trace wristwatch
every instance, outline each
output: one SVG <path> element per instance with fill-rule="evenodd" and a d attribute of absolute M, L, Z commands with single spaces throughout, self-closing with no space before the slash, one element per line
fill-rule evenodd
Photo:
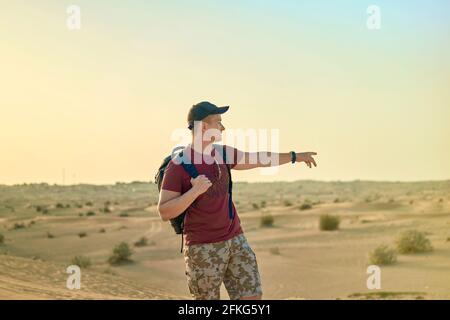
<path fill-rule="evenodd" d="M 291 162 L 293 165 L 296 161 L 296 152 L 294 151 L 290 151 L 291 157 Z"/>

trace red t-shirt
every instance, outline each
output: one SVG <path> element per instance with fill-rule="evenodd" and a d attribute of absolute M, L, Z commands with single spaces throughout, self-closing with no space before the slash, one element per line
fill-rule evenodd
<path fill-rule="evenodd" d="M 232 169 L 237 162 L 238 150 L 229 146 L 226 147 L 227 156 L 234 161 L 229 164 L 224 164 L 220 154 L 216 157 L 218 164 L 211 160 L 216 153 L 214 147 L 211 156 L 205 155 L 203 157 L 189 146 L 183 152 L 191 159 L 200 156 L 201 164 L 194 164 L 199 175 L 204 175 L 212 182 L 212 186 L 204 193 L 197 197 L 187 210 L 184 223 L 184 232 L 186 245 L 218 242 L 228 240 L 243 232 L 240 225 L 240 221 L 233 202 L 233 219 L 229 219 L 229 209 L 228 205 L 229 197 L 228 189 L 229 181 L 228 171 L 225 165 L 229 165 Z M 171 160 L 167 166 L 164 175 L 161 189 L 177 192 L 183 194 L 189 190 L 192 186 L 190 182 L 191 177 L 182 166 Z M 218 166 L 220 166 L 220 179 L 219 176 L 219 171 Z"/>

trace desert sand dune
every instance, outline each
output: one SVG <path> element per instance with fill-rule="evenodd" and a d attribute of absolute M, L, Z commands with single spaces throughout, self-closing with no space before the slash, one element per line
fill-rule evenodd
<path fill-rule="evenodd" d="M 253 183 L 235 183 L 234 200 L 246 235 L 257 256 L 265 299 L 450 299 L 450 181 L 420 182 L 375 182 L 363 181 L 341 182 L 299 181 L 295 182 Z M 148 183 L 123 183 L 112 186 L 75 185 L 71 186 L 28 185 L 0 186 L 0 233 L 4 238 L 0 248 L 0 264 L 0 298 L 63 299 L 154 299 L 190 298 L 186 283 L 183 257 L 180 253 L 180 236 L 174 234 L 169 223 L 161 222 L 155 207 L 158 196 L 156 186 Z M 397 237 L 406 230 L 420 230 L 430 241 L 434 248 L 432 252 L 417 254 L 399 254 L 396 264 L 381 267 L 382 272 L 381 289 L 369 290 L 366 284 L 369 251 L 384 243 L 394 248 Z M 82 289 L 78 291 L 65 289 L 66 269 L 75 256 L 84 256 L 92 262 L 91 266 L 83 271 Z M 127 242 L 133 251 L 130 263 L 111 267 L 107 261 L 114 247 L 121 242 Z M 322 232 L 319 227 L 320 217 L 326 214 L 340 217 L 339 230 Z M 272 221 L 268 227 L 262 225 L 265 216 L 270 216 Z M 222 299 L 228 299 L 227 291 L 222 287 Z"/>
<path fill-rule="evenodd" d="M 79 290 L 75 289 L 68 289 L 66 286 L 67 277 L 70 275 L 66 273 L 66 266 L 42 261 L 5 255 L 0 255 L 0 299 L 181 299 L 187 297 L 175 296 L 166 294 L 161 290 L 135 283 L 125 278 L 115 275 L 102 274 L 97 272 L 82 270 L 81 277 L 81 287 Z"/>

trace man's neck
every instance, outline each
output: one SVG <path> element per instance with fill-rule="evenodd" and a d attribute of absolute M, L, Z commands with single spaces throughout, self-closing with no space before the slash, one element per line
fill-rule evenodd
<path fill-rule="evenodd" d="M 209 153 L 210 154 L 212 146 L 212 142 L 210 141 L 195 141 L 195 139 L 193 139 L 190 145 L 191 148 L 196 152 L 203 154 L 205 153 L 205 149 L 207 154 Z"/>

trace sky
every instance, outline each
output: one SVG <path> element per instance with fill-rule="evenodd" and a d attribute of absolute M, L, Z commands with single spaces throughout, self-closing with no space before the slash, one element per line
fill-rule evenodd
<path fill-rule="evenodd" d="M 317 168 L 309 169 L 305 164 L 285 165 L 272 174 L 265 174 L 259 169 L 233 172 L 235 181 L 351 180 L 400 181 L 438 180 L 450 179 L 450 2 L 446 0 L 416 1 L 359 0 L 335 1 L 139 1 L 97 0 L 47 1 L 1 0 L 0 17 L 0 184 L 33 183 L 108 183 L 152 180 L 160 163 L 174 145 L 186 143 L 190 137 L 186 125 L 187 112 L 193 104 L 204 100 L 231 107 L 222 117 L 226 130 L 279 130 L 277 144 L 280 152 L 316 151 Z M 81 30 L 70 30 L 67 25 L 69 5 L 78 5 L 81 11 Z M 366 11 L 370 4 L 380 8 L 380 30 L 369 30 L 366 23 L 370 15 Z M 186 140 L 173 139 L 181 132 Z M 236 140 L 223 141 L 236 147 Z M 261 144 L 255 150 L 265 150 Z"/>

